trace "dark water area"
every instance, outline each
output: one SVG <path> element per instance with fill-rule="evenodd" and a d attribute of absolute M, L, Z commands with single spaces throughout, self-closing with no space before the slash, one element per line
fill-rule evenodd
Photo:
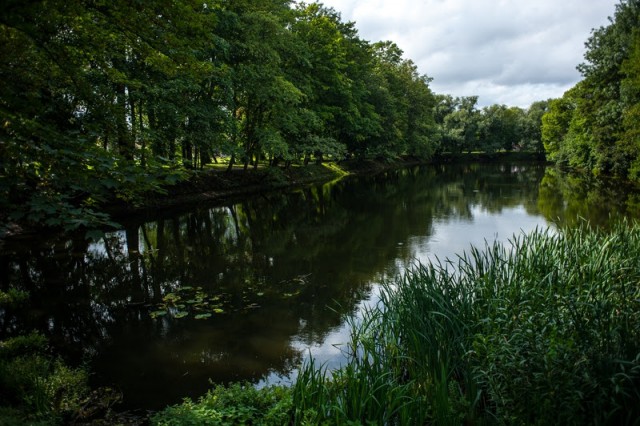
<path fill-rule="evenodd" d="M 538 227 L 572 226 L 586 219 L 601 227 L 620 217 L 638 218 L 640 199 L 637 193 L 616 182 L 590 181 L 565 176 L 540 163 L 447 165 L 396 170 L 370 177 L 350 177 L 334 183 L 250 197 L 243 201 L 145 217 L 130 217 L 122 229 L 108 234 L 99 242 L 88 242 L 82 237 L 49 241 L 27 241 L 7 243 L 0 254 L 0 285 L 3 290 L 13 287 L 30 292 L 27 308 L 0 310 L 0 339 L 37 329 L 50 339 L 54 349 L 72 363 L 85 363 L 91 369 L 94 386 L 109 385 L 124 392 L 123 408 L 158 409 L 204 393 L 215 383 L 246 380 L 256 384 L 290 382 L 301 362 L 311 355 L 331 367 L 341 364 L 341 345 L 349 338 L 345 319 L 366 305 L 375 303 L 378 285 L 419 262 L 451 258 L 471 246 L 498 239 L 503 241 Z"/>

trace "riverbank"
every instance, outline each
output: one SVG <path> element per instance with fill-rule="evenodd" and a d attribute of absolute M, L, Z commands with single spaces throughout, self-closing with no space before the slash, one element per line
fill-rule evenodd
<path fill-rule="evenodd" d="M 441 154 L 428 161 L 420 158 L 406 157 L 390 161 L 353 159 L 336 162 L 313 163 L 307 165 L 295 164 L 286 168 L 261 165 L 257 168 L 251 167 L 245 170 L 241 165 L 227 171 L 226 164 L 216 164 L 201 170 L 193 170 L 184 172 L 176 184 L 161 186 L 140 196 L 125 201 L 120 197 L 113 196 L 106 202 L 90 206 L 83 214 L 83 208 L 74 208 L 75 222 L 85 222 L 89 225 L 80 226 L 80 231 L 86 232 L 97 226 L 106 230 L 109 222 L 117 224 L 133 215 L 155 212 L 205 203 L 215 204 L 256 194 L 262 194 L 283 189 L 300 187 L 314 183 L 327 182 L 350 175 L 371 175 L 395 169 L 413 166 L 448 163 L 544 161 L 544 154 L 513 152 L 489 153 Z M 10 211 L 0 216 L 5 225 L 0 226 L 0 248 L 5 240 L 38 236 L 55 236 L 61 232 L 60 227 L 52 226 L 42 223 L 36 225 L 11 219 Z M 82 218 L 84 214 L 89 214 L 87 219 Z M 51 223 L 62 222 L 58 219 Z"/>
<path fill-rule="evenodd" d="M 408 157 L 397 159 L 393 161 L 367 160 L 345 160 L 338 162 L 325 162 L 321 164 L 293 165 L 287 168 L 263 166 L 245 169 L 240 166 L 228 171 L 224 165 L 213 167 L 200 171 L 192 171 L 188 178 L 174 185 L 163 188 L 166 193 L 153 193 L 136 203 L 112 203 L 105 210 L 115 218 L 146 211 L 153 211 L 201 203 L 214 203 L 245 196 L 290 188 L 295 188 L 314 183 L 326 182 L 352 175 L 371 175 L 391 170 L 415 166 L 462 162 L 467 163 L 478 162 L 483 163 L 503 161 L 517 162 L 522 161 L 545 161 L 544 154 L 515 152 L 489 153 L 441 154 L 431 160 Z"/>
<path fill-rule="evenodd" d="M 348 176 L 363 175 L 371 175 L 390 170 L 429 163 L 413 159 L 405 159 L 392 162 L 386 162 L 370 160 L 353 160 L 339 162 L 325 162 L 321 164 L 294 165 L 287 168 L 264 166 L 245 169 L 238 167 L 228 171 L 225 167 L 214 167 L 199 171 L 192 171 L 188 177 L 174 185 L 164 187 L 162 192 L 150 193 L 143 199 L 134 203 L 114 202 L 105 207 L 105 211 L 116 221 L 133 215 L 192 206 L 192 205 L 205 203 L 214 204 L 250 196 L 264 194 L 285 189 L 293 189 L 316 183 L 325 183 Z"/>

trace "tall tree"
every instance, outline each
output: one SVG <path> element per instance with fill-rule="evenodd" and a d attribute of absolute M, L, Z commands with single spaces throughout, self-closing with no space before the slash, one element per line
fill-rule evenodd
<path fill-rule="evenodd" d="M 542 118 L 549 108 L 549 101 L 538 101 L 531 104 L 522 118 L 522 126 L 521 124 L 522 137 L 520 142 L 521 148 L 526 151 L 543 153 L 544 151 L 541 128 L 542 124 Z"/>
<path fill-rule="evenodd" d="M 552 103 L 549 113 L 550 117 L 544 120 L 543 131 L 545 146 L 551 149 L 549 153 L 575 167 L 585 168 L 597 174 L 602 173 L 636 177 L 636 165 L 639 157 L 637 142 L 631 137 L 640 125 L 637 120 L 631 119 L 638 104 L 638 95 L 634 88 L 634 55 L 640 24 L 640 0 L 623 0 L 616 6 L 615 13 L 608 26 L 594 30 L 586 45 L 585 62 L 577 67 L 585 78 L 563 97 L 563 101 Z M 573 110 L 567 131 L 558 133 L 553 128 L 558 121 L 561 103 L 572 106 Z M 566 123 L 562 118 L 559 122 Z"/>
<path fill-rule="evenodd" d="M 205 40 L 206 32 L 199 27 L 204 5 L 195 1 L 166 4 L 155 3 L 143 5 L 122 1 L 106 2 L 66 2 L 55 0 L 47 2 L 4 2 L 0 15 L 0 42 L 3 60 L 0 64 L 0 76 L 11 83 L 0 88 L 0 109 L 3 119 L 0 134 L 3 146 L 0 150 L 0 189 L 3 211 L 12 211 L 12 218 L 73 228 L 95 220 L 104 221 L 104 216 L 91 210 L 96 203 L 114 195 L 132 200 L 135 194 L 158 187 L 159 181 L 153 177 L 154 170 L 144 170 L 137 165 L 146 163 L 143 155 L 149 120 L 148 92 L 162 81 L 173 79 L 180 72 L 198 80 L 206 68 L 194 54 Z"/>
<path fill-rule="evenodd" d="M 433 112 L 435 98 L 429 87 L 430 78 L 419 74 L 416 65 L 410 60 L 404 59 L 402 50 L 394 43 L 387 41 L 373 44 L 375 58 L 375 76 L 370 81 L 372 103 L 382 123 L 382 127 L 372 138 L 368 150 L 372 155 L 384 157 L 393 157 L 408 154 L 429 158 L 435 151 L 435 122 Z"/>
<path fill-rule="evenodd" d="M 483 151 L 488 152 L 493 152 L 501 150 L 505 150 L 510 151 L 519 141 L 521 136 L 519 126 L 519 115 L 523 115 L 520 109 L 513 108 L 509 108 L 504 105 L 493 105 L 488 107 L 483 108 L 480 119 L 478 148 Z"/>

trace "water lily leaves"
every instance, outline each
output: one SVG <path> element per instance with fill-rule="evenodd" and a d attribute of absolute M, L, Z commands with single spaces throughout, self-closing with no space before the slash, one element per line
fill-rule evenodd
<path fill-rule="evenodd" d="M 212 314 L 222 314 L 226 312 L 226 306 L 229 302 L 227 299 L 228 295 L 222 294 L 209 295 L 200 287 L 182 286 L 163 296 L 162 303 L 156 305 L 156 310 L 151 312 L 150 316 L 155 319 L 161 316 L 170 316 L 175 319 L 179 319 L 187 317 L 191 315 L 194 319 L 203 320 L 212 317 Z"/>
<path fill-rule="evenodd" d="M 200 320 L 210 319 L 215 315 L 221 315 L 233 311 L 244 311 L 261 308 L 260 304 L 256 303 L 258 298 L 264 300 L 266 293 L 259 288 L 244 289 L 240 298 L 228 293 L 209 294 L 201 287 L 183 286 L 173 289 L 162 297 L 162 302 L 154 306 L 150 315 L 153 319 L 164 316 L 179 319 L 189 317 Z M 284 293 L 285 298 L 296 296 L 300 291 L 294 288 L 290 293 Z"/>
<path fill-rule="evenodd" d="M 181 300 L 181 296 L 176 293 L 168 293 L 163 297 L 163 301 L 167 303 L 175 303 Z"/>

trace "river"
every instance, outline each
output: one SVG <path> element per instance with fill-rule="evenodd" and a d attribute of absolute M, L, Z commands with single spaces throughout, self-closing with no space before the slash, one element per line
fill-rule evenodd
<path fill-rule="evenodd" d="M 616 182 L 589 181 L 563 175 L 541 163 L 435 165 L 396 170 L 368 177 L 350 177 L 329 184 L 313 185 L 296 191 L 258 194 L 241 201 L 129 218 L 122 228 L 93 243 L 81 237 L 51 241 L 22 241 L 7 244 L 0 255 L 1 288 L 16 287 L 30 292 L 28 308 L 0 310 L 0 339 L 29 330 L 40 330 L 59 353 L 72 363 L 86 363 L 92 372 L 92 384 L 112 386 L 124 392 L 123 408 L 158 409 L 181 401 L 182 397 L 202 395 L 214 383 L 246 380 L 255 384 L 290 383 L 302 361 L 311 355 L 330 368 L 340 364 L 349 331 L 344 319 L 357 314 L 363 306 L 375 304 L 378 285 L 419 262 L 452 259 L 472 245 L 481 246 L 496 239 L 506 243 L 513 236 L 539 228 L 569 226 L 585 219 L 600 227 L 619 217 L 638 217 L 640 197 Z"/>

